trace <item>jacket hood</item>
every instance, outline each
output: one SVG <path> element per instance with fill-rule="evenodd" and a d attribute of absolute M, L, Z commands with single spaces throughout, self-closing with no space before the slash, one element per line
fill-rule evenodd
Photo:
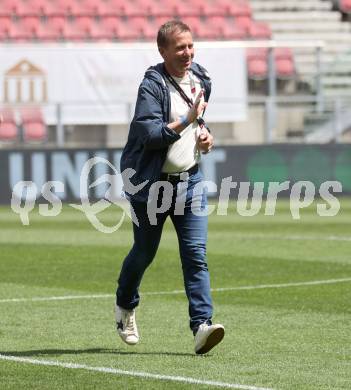
<path fill-rule="evenodd" d="M 159 85 L 160 83 L 162 87 L 166 87 L 166 84 L 164 79 L 162 75 L 163 75 L 163 63 L 159 63 L 158 65 L 152 66 L 147 69 L 145 73 L 144 78 L 157 82 Z"/>

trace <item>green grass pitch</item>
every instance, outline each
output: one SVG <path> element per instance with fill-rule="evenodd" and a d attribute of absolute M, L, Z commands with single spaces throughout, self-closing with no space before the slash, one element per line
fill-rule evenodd
<path fill-rule="evenodd" d="M 144 294 L 137 312 L 137 319 L 142 341 L 134 348 L 123 344 L 115 333 L 113 296 L 121 262 L 131 247 L 131 221 L 125 221 L 121 229 L 110 235 L 97 232 L 80 212 L 66 206 L 58 217 L 41 217 L 36 211 L 30 214 L 30 226 L 22 226 L 18 217 L 9 207 L 0 209 L 0 389 L 202 389 L 216 389 L 214 382 L 220 387 L 251 389 L 262 388 L 296 390 L 351 389 L 351 199 L 343 199 L 340 213 L 334 217 L 318 217 L 315 206 L 302 211 L 301 220 L 292 220 L 287 201 L 280 202 L 276 216 L 239 217 L 232 205 L 228 216 L 211 215 L 209 221 L 208 259 L 215 311 L 214 320 L 223 323 L 227 331 L 223 342 L 206 356 L 196 356 L 193 351 L 193 337 L 188 327 L 187 302 L 183 293 L 145 294 L 151 292 L 170 292 L 183 289 L 181 270 L 175 233 L 171 224 L 167 222 L 157 256 L 145 275 L 141 289 Z M 119 210 L 112 207 L 103 213 L 103 220 L 111 225 L 118 220 Z M 61 300 L 45 300 L 46 297 L 95 296 Z M 54 362 L 54 366 L 28 363 L 33 361 Z M 5 356 L 16 357 L 20 361 L 4 360 Z M 190 383 L 194 379 L 200 380 L 198 384 Z M 105 372 L 95 371 L 98 366 Z"/>

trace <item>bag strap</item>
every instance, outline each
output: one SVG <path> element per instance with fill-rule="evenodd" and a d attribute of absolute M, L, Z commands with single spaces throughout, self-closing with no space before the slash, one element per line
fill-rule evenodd
<path fill-rule="evenodd" d="M 187 95 L 177 82 L 174 79 L 167 71 L 164 67 L 164 73 L 166 78 L 169 82 L 179 93 L 183 99 L 187 104 L 189 107 L 190 109 L 193 105 L 193 101 Z"/>

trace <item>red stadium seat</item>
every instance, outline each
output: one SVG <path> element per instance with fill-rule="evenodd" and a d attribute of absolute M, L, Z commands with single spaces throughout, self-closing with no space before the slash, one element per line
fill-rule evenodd
<path fill-rule="evenodd" d="M 193 17 L 184 17 L 183 20 L 188 24 L 192 31 L 196 39 L 210 40 L 219 39 L 223 38 L 223 30 L 221 25 L 215 23 L 211 23 L 210 18 L 204 22 L 200 19 L 192 16 Z"/>
<path fill-rule="evenodd" d="M 74 18 L 74 23 L 71 23 L 77 25 L 81 30 L 85 30 L 87 31 L 94 27 L 93 26 L 94 21 L 91 17 L 87 16 L 79 16 Z"/>
<path fill-rule="evenodd" d="M 62 29 L 62 35 L 63 39 L 71 41 L 80 41 L 100 39 L 106 36 L 104 34 L 100 35 L 102 29 L 98 27 L 95 20 L 88 16 L 76 16 L 74 20 L 66 20 L 64 25 Z"/>
<path fill-rule="evenodd" d="M 18 131 L 13 111 L 10 109 L 2 109 L 4 110 L 0 110 L 0 116 L 1 114 L 3 118 L 3 122 L 0 125 L 0 141 L 16 141 L 18 136 Z"/>
<path fill-rule="evenodd" d="M 109 15 L 111 12 L 111 8 L 107 2 L 99 0 L 83 0 L 79 1 L 79 8 L 78 14 L 81 16 L 90 16 L 92 17 Z"/>
<path fill-rule="evenodd" d="M 136 40 L 140 37 L 140 33 L 134 29 L 130 28 L 130 26 L 120 18 L 115 16 L 106 16 L 101 19 L 101 24 L 106 34 L 112 39 L 127 40 L 127 41 L 132 40 Z"/>
<path fill-rule="evenodd" d="M 105 31 L 106 35 L 110 37 L 110 39 L 116 39 L 118 35 L 118 31 L 119 19 L 115 16 L 106 16 L 101 18 L 100 23 Z"/>
<path fill-rule="evenodd" d="M 117 38 L 121 40 L 132 41 L 133 41 L 137 40 L 141 38 L 140 33 L 138 30 L 130 28 L 129 24 L 123 23 L 125 22 L 121 22 L 118 24 L 117 31 Z"/>
<path fill-rule="evenodd" d="M 235 17 L 235 24 L 239 25 L 247 30 L 247 33 L 249 30 L 249 26 L 250 26 L 252 22 L 252 18 L 250 16 L 244 15 L 246 16 L 239 16 Z"/>
<path fill-rule="evenodd" d="M 295 65 L 293 61 L 286 59 L 281 59 L 276 61 L 276 76 L 281 79 L 292 78 L 296 75 Z"/>
<path fill-rule="evenodd" d="M 176 15 L 181 16 L 217 16 L 224 15 L 224 8 L 219 7 L 212 3 L 201 0 L 182 0 L 178 1 L 173 1 L 170 3 L 174 8 Z"/>
<path fill-rule="evenodd" d="M 347 13 L 351 13 L 351 0 L 339 0 L 339 7 L 342 12 Z"/>
<path fill-rule="evenodd" d="M 252 39 L 270 39 L 271 35 L 271 31 L 269 27 L 266 23 L 254 21 L 249 17 L 246 16 L 236 17 L 235 21 L 238 25 L 246 29 L 247 35 Z"/>
<path fill-rule="evenodd" d="M 198 36 L 198 32 L 201 28 L 201 23 L 199 18 L 195 17 L 185 17 L 181 20 L 189 26 L 195 36 Z"/>
<path fill-rule="evenodd" d="M 76 17 L 75 22 L 70 25 L 75 27 L 71 31 L 76 34 L 74 39 L 79 40 L 105 40 L 112 39 L 113 35 L 109 34 L 105 27 L 103 23 L 99 22 L 92 18 L 86 16 Z"/>
<path fill-rule="evenodd" d="M 24 16 L 48 16 L 56 13 L 57 9 L 57 5 L 54 4 L 54 3 L 47 0 L 27 0 L 25 4 L 26 4 L 26 8 L 24 14 Z"/>
<path fill-rule="evenodd" d="M 0 35 L 2 35 L 5 40 L 9 40 L 18 42 L 27 41 L 32 39 L 32 35 L 30 31 L 26 30 L 21 24 L 22 23 L 13 22 L 9 25 L 5 26 L 4 30 L 0 30 Z"/>
<path fill-rule="evenodd" d="M 133 16 L 145 16 L 149 11 L 148 4 L 140 2 L 134 1 L 129 2 L 120 0 L 108 0 L 107 3 L 110 9 L 109 15 L 124 16 L 128 17 Z"/>
<path fill-rule="evenodd" d="M 49 13 L 49 9 L 52 4 L 52 3 L 45 0 L 29 0 L 28 2 L 27 0 L 28 8 L 28 9 L 25 16 L 35 16 L 48 15 Z"/>
<path fill-rule="evenodd" d="M 164 2 L 155 2 L 151 3 L 150 0 L 146 0 L 150 2 L 149 5 L 150 11 L 153 15 L 157 17 L 161 16 L 165 16 L 171 19 L 178 17 L 182 18 L 186 16 L 199 16 L 199 10 L 194 5 L 190 5 L 190 6 L 183 1 L 179 0 L 168 0 Z"/>
<path fill-rule="evenodd" d="M 155 17 L 165 17 L 169 20 L 173 18 L 176 14 L 176 11 L 173 4 L 168 4 L 170 3 L 166 2 L 162 5 L 162 7 L 155 6 L 155 5 L 148 2 L 147 4 L 148 14 L 150 14 Z"/>
<path fill-rule="evenodd" d="M 122 22 L 119 17 L 115 16 L 106 16 L 102 18 L 101 19 L 100 24 L 102 25 L 105 32 L 111 39 L 124 39 L 123 36 L 126 36 L 126 39 L 130 39 L 130 38 L 125 30 L 124 23 L 121 28 L 121 24 Z"/>
<path fill-rule="evenodd" d="M 267 78 L 268 74 L 268 60 L 267 62 L 268 50 L 265 48 L 253 48 L 251 49 L 247 49 L 246 57 L 247 55 L 248 74 L 249 78 L 256 80 L 262 80 Z"/>
<path fill-rule="evenodd" d="M 94 22 L 94 23 L 90 32 L 91 36 L 90 39 L 93 40 L 97 40 L 110 41 L 114 39 L 115 39 L 115 35 L 108 30 L 101 21 L 97 22 Z"/>
<path fill-rule="evenodd" d="M 157 29 L 162 25 L 171 19 L 168 18 L 170 17 L 164 16 L 155 16 L 157 17 L 153 17 L 154 24 Z"/>
<path fill-rule="evenodd" d="M 32 141 L 45 141 L 47 138 L 47 130 L 42 113 L 39 107 L 35 107 L 31 108 L 27 107 L 21 109 L 21 115 L 23 130 L 23 138 L 25 142 Z"/>
<path fill-rule="evenodd" d="M 0 11 L 0 15 L 9 16 L 14 16 L 14 15 L 18 16 L 25 15 L 28 11 L 31 8 L 28 8 L 27 4 L 22 2 L 18 0 L 2 0 L 1 2 Z"/>
<path fill-rule="evenodd" d="M 246 38 L 247 34 L 246 29 L 231 22 L 228 22 L 226 18 L 218 16 L 213 16 L 215 17 L 211 17 L 207 18 L 209 26 L 218 28 L 220 32 L 223 39 L 237 40 L 241 40 Z"/>
<path fill-rule="evenodd" d="M 251 8 L 248 2 L 246 1 L 238 0 L 240 1 L 223 0 L 219 0 L 216 2 L 216 6 L 223 8 L 224 8 L 225 12 L 225 15 L 230 16 L 246 16 L 251 17 L 252 13 Z"/>
<path fill-rule="evenodd" d="M 64 35 L 64 31 L 67 20 L 64 16 L 52 16 L 47 19 L 46 26 L 43 32 L 43 39 L 48 40 L 59 40 L 63 39 Z"/>
<path fill-rule="evenodd" d="M 173 1 L 173 3 L 172 3 L 174 11 L 174 15 L 179 17 L 181 18 L 185 16 L 194 16 L 198 17 L 201 13 L 201 6 L 199 6 L 192 4 L 186 4 L 188 3 L 182 1 L 178 1 L 174 2 L 174 0 Z M 173 14 L 169 16 L 173 17 Z"/>
<path fill-rule="evenodd" d="M 281 79 L 291 78 L 295 77 L 296 73 L 295 64 L 292 50 L 289 48 L 275 48 L 274 50 L 274 54 L 276 70 L 277 77 Z"/>
<path fill-rule="evenodd" d="M 20 23 L 22 27 L 29 30 L 36 29 L 37 29 L 41 22 L 40 18 L 35 16 L 26 16 L 21 19 L 21 23 Z"/>
<path fill-rule="evenodd" d="M 293 58 L 293 53 L 291 49 L 289 48 L 280 47 L 274 49 L 274 53 L 275 59 L 287 59 L 292 60 Z"/>
<path fill-rule="evenodd" d="M 11 28 L 12 24 L 11 18 L 9 17 L 1 17 L 0 20 L 0 40 L 7 40 L 9 37 L 9 32 Z"/>
<path fill-rule="evenodd" d="M 89 35 L 89 31 L 91 22 L 91 18 L 84 16 L 86 17 L 80 16 L 82 17 L 76 17 L 74 21 L 66 21 L 66 22 L 63 29 L 63 37 L 65 40 L 69 40 L 76 41 L 85 40 Z"/>
<path fill-rule="evenodd" d="M 41 111 L 39 107 L 22 107 L 20 111 L 22 123 L 28 123 L 39 122 L 44 123 L 43 116 Z"/>
<path fill-rule="evenodd" d="M 37 41 L 45 41 L 43 42 L 52 41 L 59 41 L 63 39 L 63 35 L 61 31 L 54 30 L 51 26 L 45 25 L 40 25 L 38 29 L 34 31 L 33 32 L 33 39 Z"/>
<path fill-rule="evenodd" d="M 131 17 L 130 19 L 129 17 L 129 22 L 130 28 L 137 30 L 141 38 L 149 40 L 155 40 L 157 35 L 157 26 L 154 24 L 149 22 L 147 18 L 143 17 Z"/>
<path fill-rule="evenodd" d="M 227 16 L 225 7 L 217 4 L 218 3 L 207 3 L 201 0 L 198 0 L 198 4 L 195 5 L 196 13 L 197 11 L 199 15 L 207 16 L 205 17 L 216 16 Z"/>
<path fill-rule="evenodd" d="M 224 31 L 224 37 L 225 39 L 238 40 L 242 40 L 246 39 L 247 36 L 246 31 L 245 29 L 235 24 L 229 24 L 229 27 L 226 26 L 223 31 Z"/>
<path fill-rule="evenodd" d="M 16 141 L 18 136 L 18 132 L 17 127 L 14 123 L 5 122 L 1 124 L 0 125 L 0 141 Z"/>
<path fill-rule="evenodd" d="M 55 3 L 56 8 L 54 12 L 55 15 L 79 15 L 80 11 L 80 7 L 79 2 L 75 2 L 74 0 L 56 0 Z"/>
<path fill-rule="evenodd" d="M 207 17 L 207 23 L 211 26 L 220 27 L 227 24 L 227 19 L 223 16 L 210 16 L 212 17 Z"/>
<path fill-rule="evenodd" d="M 249 24 L 248 32 L 251 39 L 259 40 L 260 39 L 270 39 L 272 35 L 271 29 L 270 28 L 266 23 L 260 22 L 252 21 L 250 25 Z"/>
<path fill-rule="evenodd" d="M 47 138 L 47 133 L 46 126 L 42 123 L 36 123 L 32 122 L 34 123 L 26 123 L 23 128 L 24 134 L 23 132 L 24 140 L 24 141 L 28 142 L 33 141 L 45 141 Z"/>
<path fill-rule="evenodd" d="M 133 40 L 138 40 L 141 36 L 141 30 L 131 26 L 129 21 L 133 18 L 128 18 L 128 22 L 119 17 L 113 16 L 107 16 L 100 19 L 104 29 L 110 37 L 112 35 L 114 40 L 115 39 L 128 41 Z"/>
<path fill-rule="evenodd" d="M 32 40 L 41 40 L 46 39 L 48 30 L 51 28 L 46 25 L 44 25 L 41 21 L 40 17 L 32 16 L 26 16 L 28 17 L 23 17 L 21 23 L 20 22 L 21 31 L 23 34 L 23 39 Z"/>
<path fill-rule="evenodd" d="M 66 18 L 63 16 L 53 16 L 49 18 L 48 19 L 48 23 L 53 29 L 58 30 L 63 29 L 64 26 L 66 22 Z"/>
<path fill-rule="evenodd" d="M 15 0 L 3 0 L 0 9 L 0 15 L 3 16 L 11 16 L 15 14 L 16 14 L 17 8 L 17 1 Z"/>
<path fill-rule="evenodd" d="M 246 55 L 249 60 L 256 58 L 264 59 L 266 61 L 268 57 L 268 49 L 266 48 L 248 48 L 246 51 Z"/>
<path fill-rule="evenodd" d="M 249 78 L 256 80 L 262 80 L 267 78 L 268 73 L 268 69 L 267 62 L 257 58 L 258 59 L 253 59 L 248 61 L 248 72 Z"/>

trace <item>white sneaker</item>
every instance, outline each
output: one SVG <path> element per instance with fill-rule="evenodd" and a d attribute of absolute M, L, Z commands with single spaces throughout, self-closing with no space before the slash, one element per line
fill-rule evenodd
<path fill-rule="evenodd" d="M 139 340 L 139 336 L 136 323 L 135 316 L 135 310 L 127 310 L 120 307 L 116 305 L 115 310 L 116 308 L 115 314 L 117 331 L 122 340 L 129 345 L 133 345 L 137 344 Z"/>
<path fill-rule="evenodd" d="M 195 336 L 195 354 L 204 354 L 210 351 L 214 347 L 223 339 L 224 335 L 224 328 L 222 324 L 209 325 L 203 322 L 199 327 L 197 332 Z"/>

